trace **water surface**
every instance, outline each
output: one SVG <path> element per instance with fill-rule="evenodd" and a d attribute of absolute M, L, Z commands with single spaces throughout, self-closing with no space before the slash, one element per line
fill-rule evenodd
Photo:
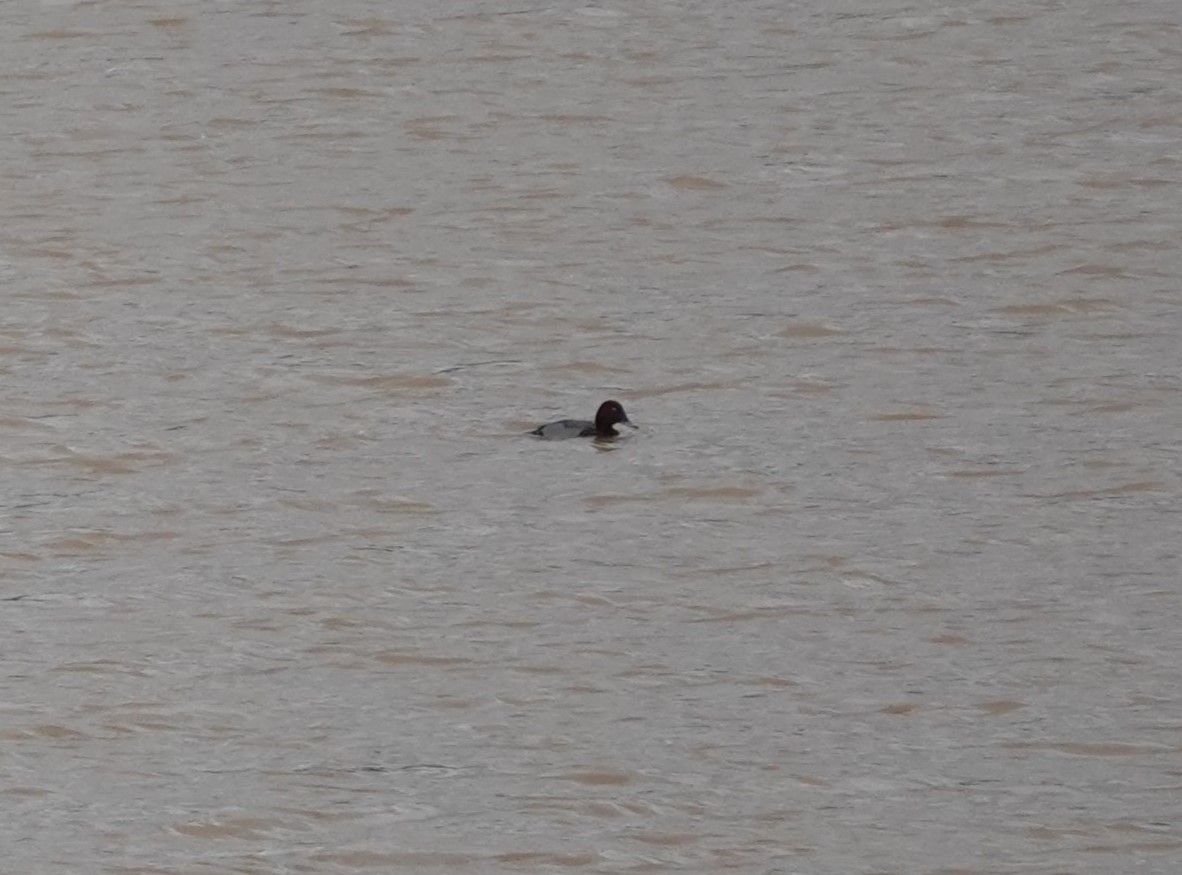
<path fill-rule="evenodd" d="M 37 873 L 671 872 L 830 873 L 1175 873 L 1182 858 L 1179 532 L 1182 18 L 1173 0 L 1055 2 L 527 3 L 178 3 L 7 3 L 0 17 L 2 431 L 0 837 L 10 871 Z M 642 430 L 612 444 L 535 442 L 522 433 L 547 419 L 590 416 L 606 397 L 619 398 Z"/>

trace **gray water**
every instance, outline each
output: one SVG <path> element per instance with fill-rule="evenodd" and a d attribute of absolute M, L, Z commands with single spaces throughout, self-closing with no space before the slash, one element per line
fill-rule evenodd
<path fill-rule="evenodd" d="M 1182 7 L 1174 0 L 529 3 L 106 2 L 0 5 L 0 496 L 0 841 L 6 873 L 704 872 L 934 875 L 1172 873 L 1182 870 L 1182 609 L 1179 598 L 1182 212 Z M 522 434 L 546 419 L 587 415 L 614 396 L 642 429 L 617 442 L 538 442 Z"/>

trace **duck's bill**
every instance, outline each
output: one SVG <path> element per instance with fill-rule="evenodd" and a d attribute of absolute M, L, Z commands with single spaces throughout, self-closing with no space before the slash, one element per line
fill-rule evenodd
<path fill-rule="evenodd" d="M 633 429 L 639 430 L 639 426 L 635 424 L 631 421 L 627 419 L 623 419 L 619 424 L 627 426 Z"/>

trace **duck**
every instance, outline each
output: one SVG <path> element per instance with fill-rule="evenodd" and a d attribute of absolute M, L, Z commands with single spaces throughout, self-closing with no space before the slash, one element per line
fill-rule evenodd
<path fill-rule="evenodd" d="M 580 437 L 592 437 L 605 439 L 616 438 L 619 434 L 613 426 L 620 424 L 635 428 L 639 427 L 630 421 L 622 405 L 616 400 L 606 400 L 599 406 L 594 421 L 567 419 L 544 424 L 528 433 L 549 440 L 556 440 Z"/>

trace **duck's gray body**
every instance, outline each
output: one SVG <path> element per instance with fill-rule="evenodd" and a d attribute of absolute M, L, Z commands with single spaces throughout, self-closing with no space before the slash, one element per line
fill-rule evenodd
<path fill-rule="evenodd" d="M 529 433 L 550 440 L 596 436 L 596 425 L 592 421 L 567 419 L 544 424 Z"/>

